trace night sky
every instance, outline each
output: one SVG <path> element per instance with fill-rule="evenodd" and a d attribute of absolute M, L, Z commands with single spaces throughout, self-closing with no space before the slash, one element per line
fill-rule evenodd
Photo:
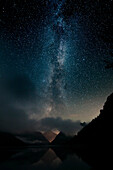
<path fill-rule="evenodd" d="M 0 130 L 9 131 L 43 130 L 56 129 L 69 133 L 74 133 L 81 128 L 80 122 L 89 122 L 98 115 L 108 95 L 113 92 L 113 71 L 105 69 L 106 64 L 105 64 L 104 60 L 111 60 L 111 55 L 113 38 L 112 33 L 112 0 L 31 0 L 0 0 Z"/>

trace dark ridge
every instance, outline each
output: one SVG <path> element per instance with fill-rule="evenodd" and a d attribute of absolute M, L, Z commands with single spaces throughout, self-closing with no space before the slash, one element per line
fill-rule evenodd
<path fill-rule="evenodd" d="M 107 100 L 104 105 L 103 108 L 103 110 L 100 110 L 100 115 L 96 118 L 94 119 L 79 132 L 78 131 L 78 135 L 73 138 L 72 141 L 72 142 L 76 142 L 80 144 L 89 145 L 87 146 L 92 146 L 93 144 L 99 146 L 99 147 L 103 146 L 100 144 L 105 144 L 107 142 L 108 144 L 108 140 L 110 142 L 112 131 L 112 122 L 113 106 L 113 94 L 111 94 L 107 99 Z"/>
<path fill-rule="evenodd" d="M 5 132 L 0 132 L 0 147 L 12 147 L 25 146 L 26 144 L 22 141 L 14 136 L 13 134 Z"/>
<path fill-rule="evenodd" d="M 67 144 L 67 142 L 73 137 L 67 136 L 62 132 L 60 132 L 52 142 L 51 144 L 54 145 L 62 145 Z"/>

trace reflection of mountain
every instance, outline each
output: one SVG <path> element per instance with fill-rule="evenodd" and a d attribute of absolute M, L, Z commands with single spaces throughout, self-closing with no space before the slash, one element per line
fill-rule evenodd
<path fill-rule="evenodd" d="M 48 140 L 47 140 L 41 132 L 30 132 L 26 133 L 18 134 L 17 137 L 22 140 L 28 143 L 33 144 L 49 144 Z"/>
<path fill-rule="evenodd" d="M 47 152 L 43 155 L 39 161 L 33 164 L 34 166 L 38 166 L 43 164 L 44 165 L 48 165 L 54 167 L 55 167 L 62 163 L 62 161 L 60 159 L 53 150 L 49 148 Z"/>
<path fill-rule="evenodd" d="M 54 140 L 57 135 L 56 133 L 55 135 L 55 133 L 51 131 L 48 131 L 44 133 L 43 134 L 48 141 L 51 142 Z"/>
<path fill-rule="evenodd" d="M 0 132 L 0 147 L 5 146 L 3 147 L 7 147 L 12 146 L 10 147 L 17 146 L 24 146 L 25 144 L 25 143 L 18 139 L 12 134 L 4 132 Z"/>
<path fill-rule="evenodd" d="M 111 154 L 109 153 L 112 147 L 111 143 L 112 139 L 112 123 L 113 105 L 113 94 L 111 94 L 107 99 L 107 100 L 103 108 L 104 109 L 100 111 L 100 115 L 96 118 L 93 120 L 80 131 L 77 136 L 74 137 L 71 141 L 71 145 L 75 145 L 73 146 L 75 147 L 79 146 L 80 148 L 79 153 L 83 158 L 88 160 L 91 163 L 96 166 L 97 165 L 103 166 L 106 162 L 106 154 Z M 81 153 L 80 151 L 81 149 Z"/>
<path fill-rule="evenodd" d="M 54 145 L 63 145 L 67 143 L 71 138 L 71 137 L 65 135 L 64 133 L 60 132 L 52 142 L 51 144 Z"/>

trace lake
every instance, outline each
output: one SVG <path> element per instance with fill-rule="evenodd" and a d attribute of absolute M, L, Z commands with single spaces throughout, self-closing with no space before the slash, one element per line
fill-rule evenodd
<path fill-rule="evenodd" d="M 51 148 L 45 147 L 39 148 L 33 147 L 35 148 L 17 149 L 5 149 L 0 151 L 0 158 L 1 156 L 0 163 L 0 170 L 91 170 L 91 167 L 86 163 L 79 157 L 76 154 L 69 150 L 60 148 Z"/>

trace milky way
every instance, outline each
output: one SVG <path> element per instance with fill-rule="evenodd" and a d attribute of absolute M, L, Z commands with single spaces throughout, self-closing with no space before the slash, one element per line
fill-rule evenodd
<path fill-rule="evenodd" d="M 52 10 L 53 15 L 52 16 L 52 22 L 50 26 L 51 31 L 53 32 L 52 41 L 49 45 L 48 48 L 48 50 L 52 50 L 52 54 L 49 63 L 49 69 L 50 69 L 47 93 L 48 99 L 50 103 L 48 103 L 49 105 L 47 106 L 46 115 L 49 116 L 52 114 L 52 115 L 59 110 L 60 114 L 66 106 L 65 101 L 65 69 L 66 51 L 66 25 L 62 13 L 61 15 L 62 6 L 64 2 L 65 1 L 51 1 L 50 4 L 50 6 Z M 53 46 L 57 47 L 54 50 L 49 48 L 53 48 L 51 47 Z M 58 109 L 59 107 L 60 104 L 60 109 Z M 51 39 L 50 40 L 51 42 Z"/>
<path fill-rule="evenodd" d="M 113 90 L 113 74 L 112 70 L 106 70 L 104 60 L 111 58 L 110 54 L 112 50 L 112 0 L 98 1 L 91 1 L 87 0 L 83 1 L 63 0 L 43 0 L 39 1 L 35 0 L 32 1 L 28 0 L 15 0 L 11 1 L 5 0 L 0 0 L 0 94 L 0 113 L 2 113 L 0 118 L 4 124 L 0 125 L 4 128 L 6 123 L 9 122 L 9 128 L 12 124 L 13 119 L 16 127 L 18 124 L 18 129 L 20 128 L 19 124 L 30 128 L 29 124 L 35 123 L 31 121 L 37 121 L 44 120 L 45 126 L 48 120 L 48 127 L 51 122 L 56 122 L 56 128 L 61 127 L 60 125 L 70 124 L 76 129 L 72 121 L 77 121 L 77 129 L 78 127 L 79 121 L 88 121 L 97 116 L 106 98 Z M 23 114 L 23 125 L 20 122 Z M 49 126 L 53 128 L 53 124 Z M 17 116 L 14 116 L 15 111 Z"/>

